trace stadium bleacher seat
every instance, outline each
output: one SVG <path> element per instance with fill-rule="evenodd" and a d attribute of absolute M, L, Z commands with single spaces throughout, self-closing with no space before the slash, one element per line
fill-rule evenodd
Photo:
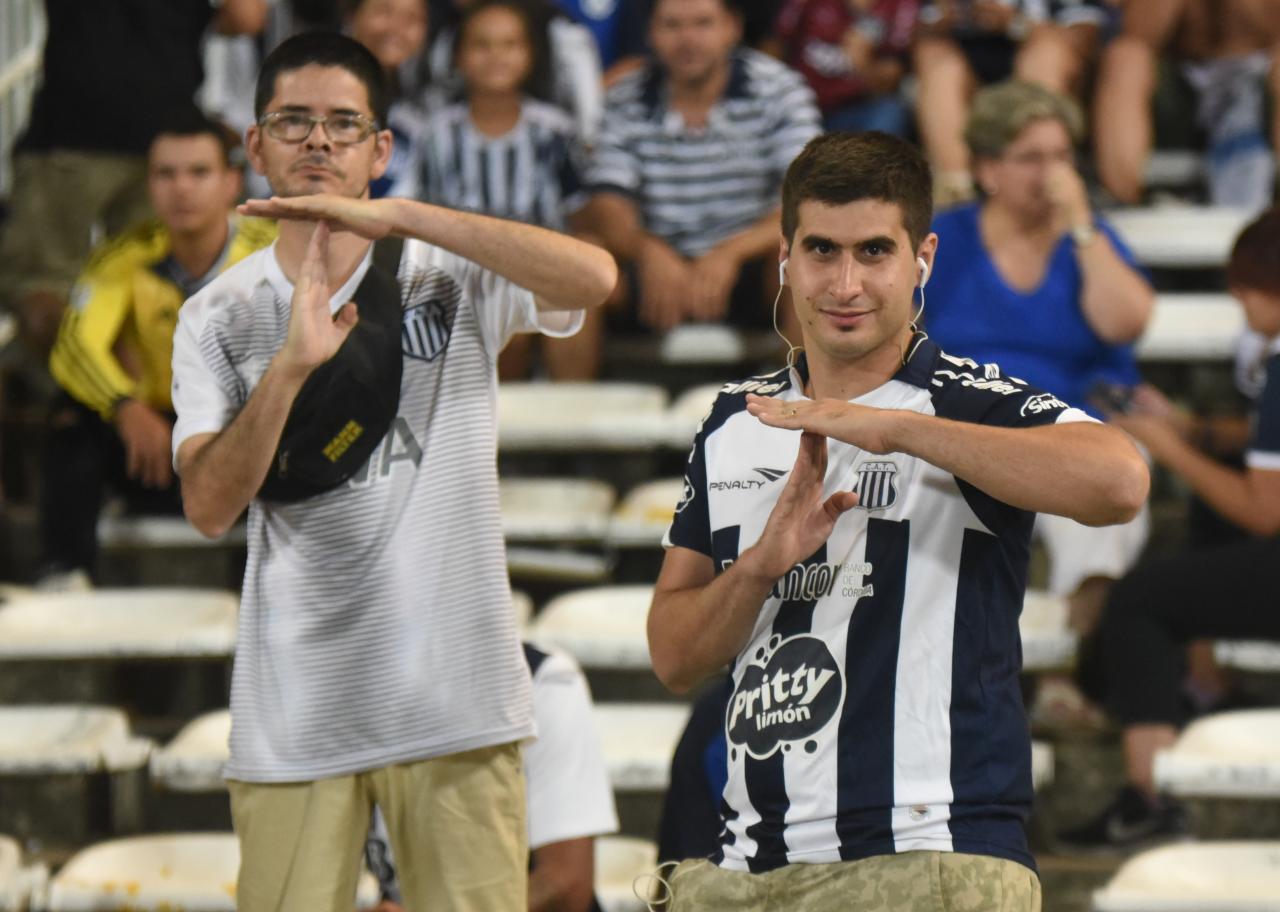
<path fill-rule="evenodd" d="M 79 852 L 52 879 L 48 887 L 47 912 L 155 912 L 183 909 L 205 912 L 235 912 L 235 885 L 239 864 L 239 847 L 234 833 L 181 833 L 141 836 L 98 843 Z M 365 909 L 379 902 L 378 882 L 365 871 L 358 885 L 357 906 Z"/>
<path fill-rule="evenodd" d="M 610 382 L 529 382 L 500 384 L 498 395 L 498 429 L 500 449 L 505 452 L 648 450 L 666 443 L 668 438 L 666 414 L 668 395 L 664 389 L 652 384 Z"/>
<path fill-rule="evenodd" d="M 1093 894 L 1093 909 L 1097 912 L 1271 912 L 1280 912 L 1280 841 L 1230 841 L 1170 845 L 1144 852 L 1127 861 L 1104 887 Z"/>
<path fill-rule="evenodd" d="M 646 904 L 636 895 L 636 888 L 645 889 L 648 875 L 652 875 L 657 867 L 657 847 L 651 841 L 630 837 L 610 836 L 595 839 L 595 890 L 603 912 L 646 912 Z"/>
<path fill-rule="evenodd" d="M 1077 646 L 1077 637 L 1067 626 L 1068 609 L 1064 599 L 1043 591 L 1027 590 L 1020 619 L 1023 654 L 1023 667 L 1025 671 L 1036 672 L 1067 668 L 1074 662 Z"/>
<path fill-rule="evenodd" d="M 242 522 L 237 523 L 221 537 L 210 539 L 201 534 L 183 516 L 115 515 L 104 515 L 99 520 L 97 530 L 99 544 L 104 548 L 188 548 L 246 546 L 246 525 Z"/>
<path fill-rule="evenodd" d="M 616 496 L 612 486 L 602 481 L 581 479 L 520 478 L 502 480 L 500 487 L 503 532 L 507 542 L 557 542 L 599 545 L 603 544 L 609 525 L 609 518 Z"/>
<path fill-rule="evenodd" d="M 1270 641 L 1217 641 L 1214 648 L 1215 657 L 1219 664 L 1245 671 L 1271 674 L 1280 672 L 1280 642 Z"/>
<path fill-rule="evenodd" d="M 687 451 L 691 446 L 699 424 L 709 412 L 713 403 L 723 384 L 712 383 L 694 387 L 683 392 L 677 397 L 668 410 L 668 430 L 670 445 L 675 449 Z"/>
<path fill-rule="evenodd" d="M 638 704 L 602 703 L 594 706 L 593 719 L 600 737 L 611 783 L 616 791 L 639 791 L 662 792 L 668 785 L 672 758 L 691 709 L 688 704 Z"/>
<path fill-rule="evenodd" d="M 584 669 L 645 670 L 651 668 L 645 630 L 646 617 L 652 596 L 652 585 L 594 587 L 574 591 L 551 600 L 530 626 L 529 635 L 534 641 L 566 650 Z"/>
<path fill-rule="evenodd" d="M 1194 721 L 1182 732 L 1174 746 L 1157 754 L 1154 767 L 1155 782 L 1163 790 L 1178 796 L 1280 799 L 1280 709 L 1257 709 L 1216 713 Z"/>
<path fill-rule="evenodd" d="M 1148 327 L 1136 345 L 1136 353 L 1142 361 L 1196 362 L 1201 361 L 1228 361 L 1234 357 L 1237 341 L 1245 328 L 1244 309 L 1227 294 L 1203 293 L 1168 293 L 1159 295 Z"/>
<path fill-rule="evenodd" d="M 68 593 L 34 593 L 0 605 L 0 659 L 212 657 L 230 655 L 234 646 L 238 597 L 220 590 L 141 588 Z"/>
<path fill-rule="evenodd" d="M 52 706 L 0 706 L 0 775 L 50 775 L 129 771 L 145 767 L 152 744 L 150 740 L 134 737 L 125 713 L 115 708 L 95 706 L 56 705 Z"/>
<path fill-rule="evenodd" d="M 1225 264 L 1235 237 L 1250 219 L 1250 213 L 1231 209 L 1184 205 L 1161 205 L 1152 207 L 1122 209 L 1108 212 L 1107 217 L 1140 262 L 1147 266 L 1180 269 L 1220 267 Z"/>
<path fill-rule="evenodd" d="M 201 792 L 221 791 L 224 787 L 223 769 L 229 754 L 229 739 L 231 724 L 230 710 L 221 709 L 203 715 L 186 724 L 170 743 L 153 751 L 150 760 L 150 773 L 154 783 L 172 791 Z"/>
<path fill-rule="evenodd" d="M 21 848 L 15 839 L 5 836 L 0 836 L 0 912 L 26 912 L 30 907 L 29 903 L 33 894 L 38 895 L 43 894 L 48 874 L 47 869 L 42 865 L 24 866 Z"/>
<path fill-rule="evenodd" d="M 678 326 L 665 334 L 661 339 L 658 356 L 661 362 L 668 364 L 736 364 L 748 357 L 748 344 L 742 333 L 733 327 L 723 324 L 697 323 Z"/>
<path fill-rule="evenodd" d="M 1033 787 L 1038 790 L 1052 784 L 1054 776 L 1054 756 L 1052 744 L 1041 741 L 1032 741 L 1032 775 Z"/>
<path fill-rule="evenodd" d="M 674 509 L 682 496 L 684 485 L 682 478 L 667 478 L 644 483 L 629 491 L 614 511 L 610 521 L 606 540 L 614 548 L 647 548 L 660 546 L 662 538 L 671 522 Z"/>

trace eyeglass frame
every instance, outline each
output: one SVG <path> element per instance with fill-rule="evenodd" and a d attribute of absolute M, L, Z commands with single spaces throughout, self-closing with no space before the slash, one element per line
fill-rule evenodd
<path fill-rule="evenodd" d="M 381 129 L 377 119 L 363 114 L 350 112 L 339 112 L 323 115 L 315 115 L 300 111 L 285 110 L 264 113 L 257 122 L 267 135 L 278 141 L 291 144 L 299 144 L 307 141 L 317 125 L 321 125 L 327 139 L 337 145 L 352 146 L 360 144 Z M 336 139 L 328 132 L 327 123 L 331 117 L 348 117 L 361 122 L 365 130 L 364 135 L 357 140 L 345 142 Z M 305 118 L 310 122 L 307 132 L 301 138 L 294 140 L 281 138 L 272 132 L 272 126 L 282 118 L 287 116 Z"/>

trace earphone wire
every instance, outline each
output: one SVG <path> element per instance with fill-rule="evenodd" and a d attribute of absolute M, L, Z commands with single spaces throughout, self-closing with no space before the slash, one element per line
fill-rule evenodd
<path fill-rule="evenodd" d="M 919 322 L 925 308 L 925 295 L 923 283 L 918 286 L 920 295 L 920 303 L 909 324 L 913 334 L 909 349 L 903 353 L 902 364 L 905 368 L 907 363 L 914 354 L 920 344 L 929 338 L 927 332 L 920 328 Z"/>
<path fill-rule="evenodd" d="M 780 284 L 773 306 L 772 319 L 774 331 L 788 347 L 785 358 L 787 368 L 792 370 L 795 366 L 795 357 L 804 351 L 803 347 L 796 345 L 781 332 L 778 320 L 778 306 L 785 286 Z"/>

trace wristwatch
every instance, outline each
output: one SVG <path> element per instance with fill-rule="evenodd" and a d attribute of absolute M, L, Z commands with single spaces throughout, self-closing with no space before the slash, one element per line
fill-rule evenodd
<path fill-rule="evenodd" d="M 1085 247 L 1091 244 L 1097 238 L 1097 231 L 1093 224 L 1089 222 L 1085 222 L 1074 226 L 1070 229 L 1070 235 L 1076 247 Z"/>

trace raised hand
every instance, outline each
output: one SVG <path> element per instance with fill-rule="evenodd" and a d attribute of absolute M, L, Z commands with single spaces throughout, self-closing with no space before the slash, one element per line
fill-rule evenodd
<path fill-rule="evenodd" d="M 324 194 L 296 197 L 275 197 L 249 200 L 237 207 L 240 214 L 275 219 L 289 219 L 324 222 L 333 230 L 350 232 L 371 240 L 376 240 L 392 233 L 395 223 L 395 201 L 390 199 L 373 200 Z"/>
<path fill-rule="evenodd" d="M 356 305 L 350 301 L 344 304 L 335 315 L 331 314 L 327 264 L 330 229 L 325 221 L 317 223 L 307 248 L 294 289 L 288 335 L 279 355 L 283 364 L 291 370 L 306 375 L 332 357 L 341 346 L 358 320 Z"/>
<path fill-rule="evenodd" d="M 895 449 L 890 440 L 895 413 L 891 410 L 859 405 L 836 399 L 786 401 L 773 397 L 747 394 L 747 411 L 763 423 L 772 427 L 810 432 L 851 444 L 869 453 L 880 454 L 891 452 Z"/>
<path fill-rule="evenodd" d="M 802 435 L 796 460 L 786 484 L 776 502 L 758 542 L 751 550 L 760 573 L 774 579 L 782 577 L 796 564 L 811 556 L 830 536 L 838 518 L 857 504 L 857 495 L 851 491 L 839 491 L 824 499 L 823 488 L 827 465 L 827 439 L 818 434 L 806 432 Z"/>

